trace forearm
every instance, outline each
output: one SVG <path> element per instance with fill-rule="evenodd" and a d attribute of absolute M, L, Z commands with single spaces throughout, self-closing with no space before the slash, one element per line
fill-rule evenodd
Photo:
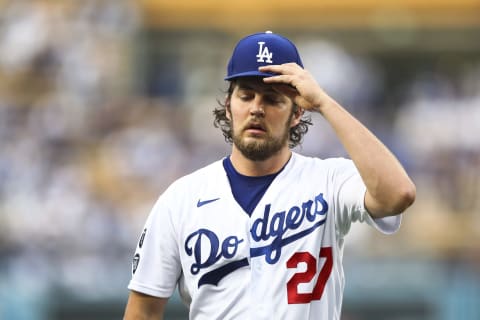
<path fill-rule="evenodd" d="M 163 318 L 164 309 L 168 300 L 167 298 L 158 298 L 146 295 L 135 291 L 131 291 L 129 297 L 126 308 L 123 320 L 162 320 Z"/>
<path fill-rule="evenodd" d="M 375 217 L 380 217 L 398 214 L 404 211 L 414 201 L 415 195 L 415 186 L 397 159 L 379 139 L 369 130 L 341 106 L 327 95 L 323 100 L 322 105 L 318 110 L 330 124 L 352 160 L 356 166 L 367 188 L 367 192 L 365 200 L 365 204 L 370 213 Z"/>

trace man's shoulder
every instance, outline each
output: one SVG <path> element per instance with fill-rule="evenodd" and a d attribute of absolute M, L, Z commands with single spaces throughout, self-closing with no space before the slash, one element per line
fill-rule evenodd
<path fill-rule="evenodd" d="M 163 203 L 175 203 L 188 202 L 189 198 L 196 198 L 206 190 L 212 190 L 210 189 L 220 188 L 218 181 L 221 180 L 222 171 L 224 172 L 222 164 L 222 160 L 218 160 L 183 176 L 180 177 L 168 186 L 161 195 L 159 200 Z"/>
<path fill-rule="evenodd" d="M 295 154 L 294 155 L 291 160 L 293 160 L 286 168 L 286 175 L 292 179 L 298 179 L 298 177 L 302 177 L 308 179 L 324 177 L 327 179 L 332 179 L 333 177 L 346 175 L 349 176 L 356 173 L 358 171 L 355 166 L 352 160 L 347 158 L 339 157 L 322 158 Z"/>
<path fill-rule="evenodd" d="M 224 172 L 223 163 L 222 165 L 223 159 L 220 159 L 204 166 L 182 177 L 181 179 L 188 180 L 195 180 L 199 178 L 213 177 L 211 176 L 216 175 L 217 175 L 223 172 Z"/>
<path fill-rule="evenodd" d="M 223 159 L 220 159 L 183 176 L 179 178 L 174 182 L 172 183 L 171 187 L 176 188 L 183 188 L 194 187 L 200 185 L 204 185 L 213 180 L 214 182 L 221 174 L 225 174 L 224 169 L 222 163 Z"/>
<path fill-rule="evenodd" d="M 339 157 L 319 158 L 321 157 L 302 155 L 297 153 L 293 153 L 292 159 L 294 160 L 294 165 L 300 167 L 308 166 L 309 165 L 317 167 L 320 166 L 324 168 L 331 168 L 354 165 L 353 164 L 352 160 L 343 157 Z"/>

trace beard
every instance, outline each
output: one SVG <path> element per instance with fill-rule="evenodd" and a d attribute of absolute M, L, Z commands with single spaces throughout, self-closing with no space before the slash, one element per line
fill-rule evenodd
<path fill-rule="evenodd" d="M 244 156 L 248 159 L 254 161 L 262 161 L 267 159 L 279 152 L 288 142 L 290 134 L 290 124 L 293 117 L 293 112 L 283 127 L 283 131 L 281 136 L 277 137 L 272 136 L 267 129 L 263 137 L 261 138 L 257 138 L 245 139 L 241 134 L 248 128 L 248 124 L 239 131 L 232 130 L 234 135 L 232 137 L 233 143 L 242 154 Z M 231 125 L 234 127 L 233 120 Z"/>

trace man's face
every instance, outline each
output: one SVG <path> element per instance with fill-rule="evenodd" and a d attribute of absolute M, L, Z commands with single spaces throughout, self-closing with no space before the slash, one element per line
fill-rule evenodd
<path fill-rule="evenodd" d="M 294 116 L 293 108 L 293 104 L 290 98 L 281 92 L 274 86 L 264 84 L 261 78 L 256 77 L 238 78 L 231 96 L 229 109 L 227 109 L 227 117 L 231 120 L 233 144 L 246 158 L 255 161 L 264 161 L 284 148 L 288 148 L 289 134 L 289 129 L 299 123 L 299 119 Z"/>

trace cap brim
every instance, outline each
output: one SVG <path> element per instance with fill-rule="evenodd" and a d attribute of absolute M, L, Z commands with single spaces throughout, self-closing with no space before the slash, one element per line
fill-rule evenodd
<path fill-rule="evenodd" d="M 238 73 L 225 77 L 224 80 L 231 80 L 235 78 L 244 77 L 258 76 L 259 77 L 269 77 L 277 75 L 273 73 L 268 73 L 256 71 L 250 71 L 248 72 Z"/>

